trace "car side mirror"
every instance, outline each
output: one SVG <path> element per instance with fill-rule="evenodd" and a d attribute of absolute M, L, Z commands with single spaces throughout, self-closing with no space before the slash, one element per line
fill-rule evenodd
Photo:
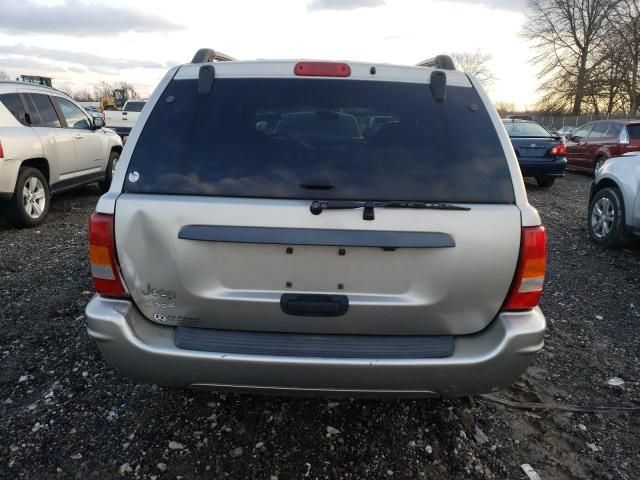
<path fill-rule="evenodd" d="M 104 127 L 105 126 L 105 122 L 103 118 L 100 116 L 95 116 L 92 118 L 93 124 L 93 129 L 96 130 Z"/>

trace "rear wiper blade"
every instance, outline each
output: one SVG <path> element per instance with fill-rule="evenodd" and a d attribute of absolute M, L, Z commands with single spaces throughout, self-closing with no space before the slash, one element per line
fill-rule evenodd
<path fill-rule="evenodd" d="M 452 204 L 439 202 L 396 201 L 383 202 L 363 201 L 333 200 L 316 200 L 311 203 L 310 208 L 311 213 L 315 215 L 321 214 L 324 210 L 341 209 L 350 209 L 363 208 L 363 220 L 375 220 L 374 208 L 402 208 L 421 209 L 450 210 L 469 211 L 470 208 Z"/>

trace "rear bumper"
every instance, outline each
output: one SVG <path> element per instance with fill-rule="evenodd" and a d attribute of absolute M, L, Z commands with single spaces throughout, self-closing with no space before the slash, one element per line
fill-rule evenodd
<path fill-rule="evenodd" d="M 140 381 L 171 386 L 277 393 L 304 393 L 328 395 L 419 396 L 459 396 L 499 390 L 508 386 L 525 371 L 535 353 L 542 349 L 546 322 L 540 310 L 512 313 L 501 313 L 484 331 L 471 335 L 454 337 L 455 347 L 453 355 L 443 358 L 418 359 L 414 358 L 387 359 L 371 358 L 324 358 L 245 354 L 235 354 L 179 349 L 174 342 L 175 328 L 157 325 L 145 319 L 130 301 L 109 299 L 96 295 L 87 306 L 88 333 L 94 339 L 105 358 L 123 375 Z"/>
<path fill-rule="evenodd" d="M 555 177 L 564 177 L 567 165 L 567 159 L 562 157 L 552 160 L 545 160 L 529 161 L 525 159 L 520 159 L 519 163 L 523 177 L 536 177 L 540 176 Z"/>

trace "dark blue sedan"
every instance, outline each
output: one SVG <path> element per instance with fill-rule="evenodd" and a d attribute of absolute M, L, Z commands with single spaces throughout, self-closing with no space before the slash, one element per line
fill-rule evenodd
<path fill-rule="evenodd" d="M 503 122 L 516 153 L 523 177 L 534 177 L 540 187 L 547 188 L 552 186 L 556 178 L 564 176 L 567 163 L 566 155 L 567 149 L 561 137 L 552 135 L 544 128 L 535 122 L 515 119 L 505 119 Z"/>

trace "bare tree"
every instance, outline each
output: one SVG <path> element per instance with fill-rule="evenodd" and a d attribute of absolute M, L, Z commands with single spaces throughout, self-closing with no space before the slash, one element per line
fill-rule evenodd
<path fill-rule="evenodd" d="M 516 107 L 514 103 L 505 101 L 495 101 L 494 105 L 500 116 L 504 118 L 506 115 L 516 113 Z"/>
<path fill-rule="evenodd" d="M 496 79 L 488 64 L 490 63 L 492 56 L 489 54 L 484 54 L 477 50 L 475 53 L 470 53 L 466 52 L 460 53 L 452 53 L 451 56 L 457 68 L 464 72 L 475 76 L 484 86 L 489 87 L 494 83 Z"/>
<path fill-rule="evenodd" d="M 626 82 L 630 105 L 630 114 L 636 116 L 638 109 L 638 95 L 640 75 L 640 6 L 638 0 L 620 0 L 616 7 L 616 14 L 610 21 L 611 28 L 616 32 L 616 42 L 625 54 L 618 58 L 621 60 L 627 74 Z"/>
<path fill-rule="evenodd" d="M 113 92 L 113 86 L 106 82 L 101 81 L 93 87 L 94 93 L 94 97 L 100 100 L 100 99 L 112 96 Z"/>
<path fill-rule="evenodd" d="M 3 81 L 10 80 L 10 76 L 8 75 L 6 71 L 2 70 L 0 70 L 0 81 L 5 80 Z"/>
<path fill-rule="evenodd" d="M 523 32 L 524 37 L 532 41 L 537 52 L 532 61 L 541 66 L 539 76 L 544 82 L 541 88 L 544 95 L 541 103 L 558 107 L 570 103 L 572 112 L 577 115 L 581 112 L 588 88 L 588 83 L 594 70 L 604 59 L 595 55 L 610 34 L 609 20 L 621 0 L 528 0 L 529 11 Z"/>
<path fill-rule="evenodd" d="M 108 97 L 112 96 L 115 89 L 121 89 L 129 91 L 132 99 L 137 99 L 138 95 L 137 91 L 133 85 L 123 81 L 117 82 L 112 84 L 102 81 L 95 85 L 94 86 L 94 96 L 98 101 L 102 98 Z"/>

